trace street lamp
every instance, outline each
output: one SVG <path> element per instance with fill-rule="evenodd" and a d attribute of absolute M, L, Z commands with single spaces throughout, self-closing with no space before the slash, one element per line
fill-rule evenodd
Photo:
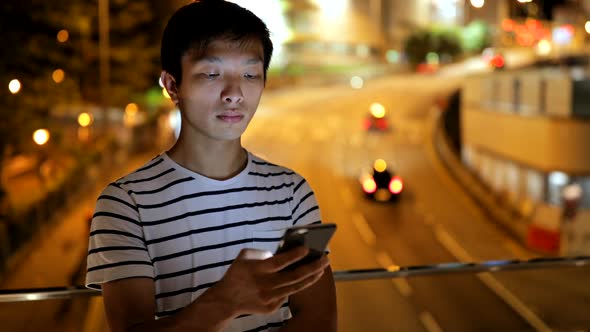
<path fill-rule="evenodd" d="M 590 21 L 587 21 L 585 24 L 585 30 L 589 35 L 590 33 Z"/>
<path fill-rule="evenodd" d="M 37 175 L 43 186 L 47 185 L 47 180 L 51 174 L 51 167 L 50 163 L 47 163 L 48 159 L 48 153 L 43 146 L 48 142 L 50 138 L 50 132 L 46 129 L 37 129 L 33 134 L 33 140 L 39 147 L 39 158 L 37 162 Z"/>
<path fill-rule="evenodd" d="M 80 113 L 77 119 L 79 125 L 78 130 L 78 139 L 83 142 L 87 142 L 89 140 L 90 136 L 90 129 L 89 127 L 92 123 L 94 119 L 93 119 L 92 115 L 86 112 L 81 112 L 83 113 Z"/>
<path fill-rule="evenodd" d="M 50 134 L 48 130 L 46 129 L 37 129 L 33 134 L 33 139 L 36 144 L 40 146 L 44 145 L 48 142 L 50 138 Z"/>
<path fill-rule="evenodd" d="M 93 117 L 88 113 L 84 112 L 78 115 L 78 124 L 82 127 L 87 127 L 92 124 L 93 120 Z"/>
<path fill-rule="evenodd" d="M 65 72 L 61 69 L 57 69 L 53 71 L 52 76 L 53 81 L 58 84 L 62 82 L 64 82 L 63 81 L 65 77 Z"/>
<path fill-rule="evenodd" d="M 470 0 L 471 5 L 476 8 L 482 8 L 484 6 L 485 2 L 485 0 Z"/>
<path fill-rule="evenodd" d="M 57 40 L 61 43 L 65 43 L 69 38 L 69 33 L 67 30 L 63 29 L 59 31 L 57 35 Z"/>
<path fill-rule="evenodd" d="M 137 120 L 138 107 L 137 104 L 133 103 L 129 103 L 125 108 L 124 123 L 126 126 L 131 127 L 135 125 Z"/>
<path fill-rule="evenodd" d="M 10 81 L 8 86 L 9 90 L 12 94 L 16 94 L 20 91 L 21 87 L 21 84 L 19 80 L 18 79 L 14 79 Z"/>

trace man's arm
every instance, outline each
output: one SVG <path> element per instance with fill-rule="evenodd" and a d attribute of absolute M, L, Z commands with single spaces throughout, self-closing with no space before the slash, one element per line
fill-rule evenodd
<path fill-rule="evenodd" d="M 169 317 L 157 320 L 153 319 L 156 311 L 155 298 L 155 289 L 153 280 L 149 278 L 128 278 L 102 284 L 102 289 L 106 316 L 111 332 L 156 331 L 220 331 L 232 318 L 232 312 L 224 307 L 223 301 L 208 301 L 207 297 L 200 298 L 192 304 L 173 317 Z"/>
<path fill-rule="evenodd" d="M 337 331 L 337 314 L 336 293 L 333 275 L 330 267 L 328 266 L 320 280 L 310 287 L 290 296 L 289 301 L 293 317 L 280 331 L 282 332 L 299 331 L 311 331 L 309 332 L 319 331 L 326 332 Z"/>
<path fill-rule="evenodd" d="M 278 309 L 287 297 L 300 292 L 323 278 L 323 274 L 328 265 L 328 261 L 325 257 L 291 271 L 281 272 L 285 268 L 306 256 L 309 250 L 303 247 L 299 247 L 264 260 L 256 260 L 246 259 L 247 250 L 243 250 L 230 267 L 222 279 L 177 314 L 171 317 L 155 320 L 153 315 L 156 311 L 154 281 L 150 278 L 129 278 L 103 283 L 102 288 L 105 310 L 111 332 L 158 331 L 221 331 L 233 318 L 242 314 L 271 313 Z"/>

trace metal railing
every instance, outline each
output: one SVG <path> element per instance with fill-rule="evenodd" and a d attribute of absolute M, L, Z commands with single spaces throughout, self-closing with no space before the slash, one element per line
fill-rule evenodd
<path fill-rule="evenodd" d="M 348 270 L 334 271 L 334 277 L 336 281 L 350 281 L 401 278 L 432 275 L 466 273 L 475 273 L 554 268 L 576 268 L 590 266 L 590 256 L 578 256 L 576 257 L 543 257 L 526 260 L 493 260 L 474 263 L 454 262 L 429 265 L 417 265 L 404 267 L 396 266 L 391 266 L 387 268 Z M 0 290 L 0 303 L 64 299 L 69 299 L 80 296 L 101 296 L 101 291 L 87 289 L 83 286 L 71 286 L 69 287 L 37 288 L 31 289 L 16 289 Z"/>

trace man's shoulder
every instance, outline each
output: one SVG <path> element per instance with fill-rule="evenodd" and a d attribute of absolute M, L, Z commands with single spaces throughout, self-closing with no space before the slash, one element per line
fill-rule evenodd
<path fill-rule="evenodd" d="M 165 175 L 172 172 L 171 166 L 166 161 L 163 154 L 159 154 L 139 167 L 123 176 L 110 183 L 105 190 L 108 190 L 113 187 L 127 191 L 133 191 L 155 181 L 162 179 L 164 174 Z"/>
<path fill-rule="evenodd" d="M 251 161 L 254 166 L 252 172 L 260 173 L 265 174 L 279 174 L 288 176 L 299 177 L 303 177 L 294 170 L 286 166 L 273 162 L 269 161 L 264 157 L 256 155 L 251 152 L 252 159 Z"/>

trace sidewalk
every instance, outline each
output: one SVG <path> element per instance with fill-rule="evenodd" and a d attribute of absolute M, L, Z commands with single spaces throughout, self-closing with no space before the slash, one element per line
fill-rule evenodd
<path fill-rule="evenodd" d="M 43 183 L 40 176 L 41 172 L 37 170 L 39 161 L 36 156 L 25 155 L 17 156 L 6 162 L 4 173 L 0 175 L 2 178 L 2 183 L 7 194 L 7 198 L 12 209 L 18 211 L 36 202 L 59 183 L 63 180 L 64 176 L 75 166 L 75 162 L 71 156 L 63 154 L 53 159 L 48 159 L 44 164 L 45 172 L 51 171 L 51 175 Z"/>
<path fill-rule="evenodd" d="M 93 210 L 96 198 L 105 185 L 119 177 L 139 167 L 147 161 L 154 157 L 157 152 L 149 152 L 132 157 L 118 167 L 109 167 L 90 189 L 80 194 L 76 203 L 71 205 L 67 211 L 59 211 L 53 216 L 54 221 L 43 226 L 38 235 L 20 252 L 21 262 L 11 270 L 0 284 L 1 289 L 61 287 L 80 281 L 79 266 L 85 262 L 88 242 L 88 219 Z M 0 303 L 0 319 L 3 331 L 17 331 L 21 332 L 32 331 L 81 331 L 85 321 L 89 298 L 78 298 L 71 300 L 38 301 L 17 303 Z M 78 280 L 71 280 L 77 276 Z"/>

